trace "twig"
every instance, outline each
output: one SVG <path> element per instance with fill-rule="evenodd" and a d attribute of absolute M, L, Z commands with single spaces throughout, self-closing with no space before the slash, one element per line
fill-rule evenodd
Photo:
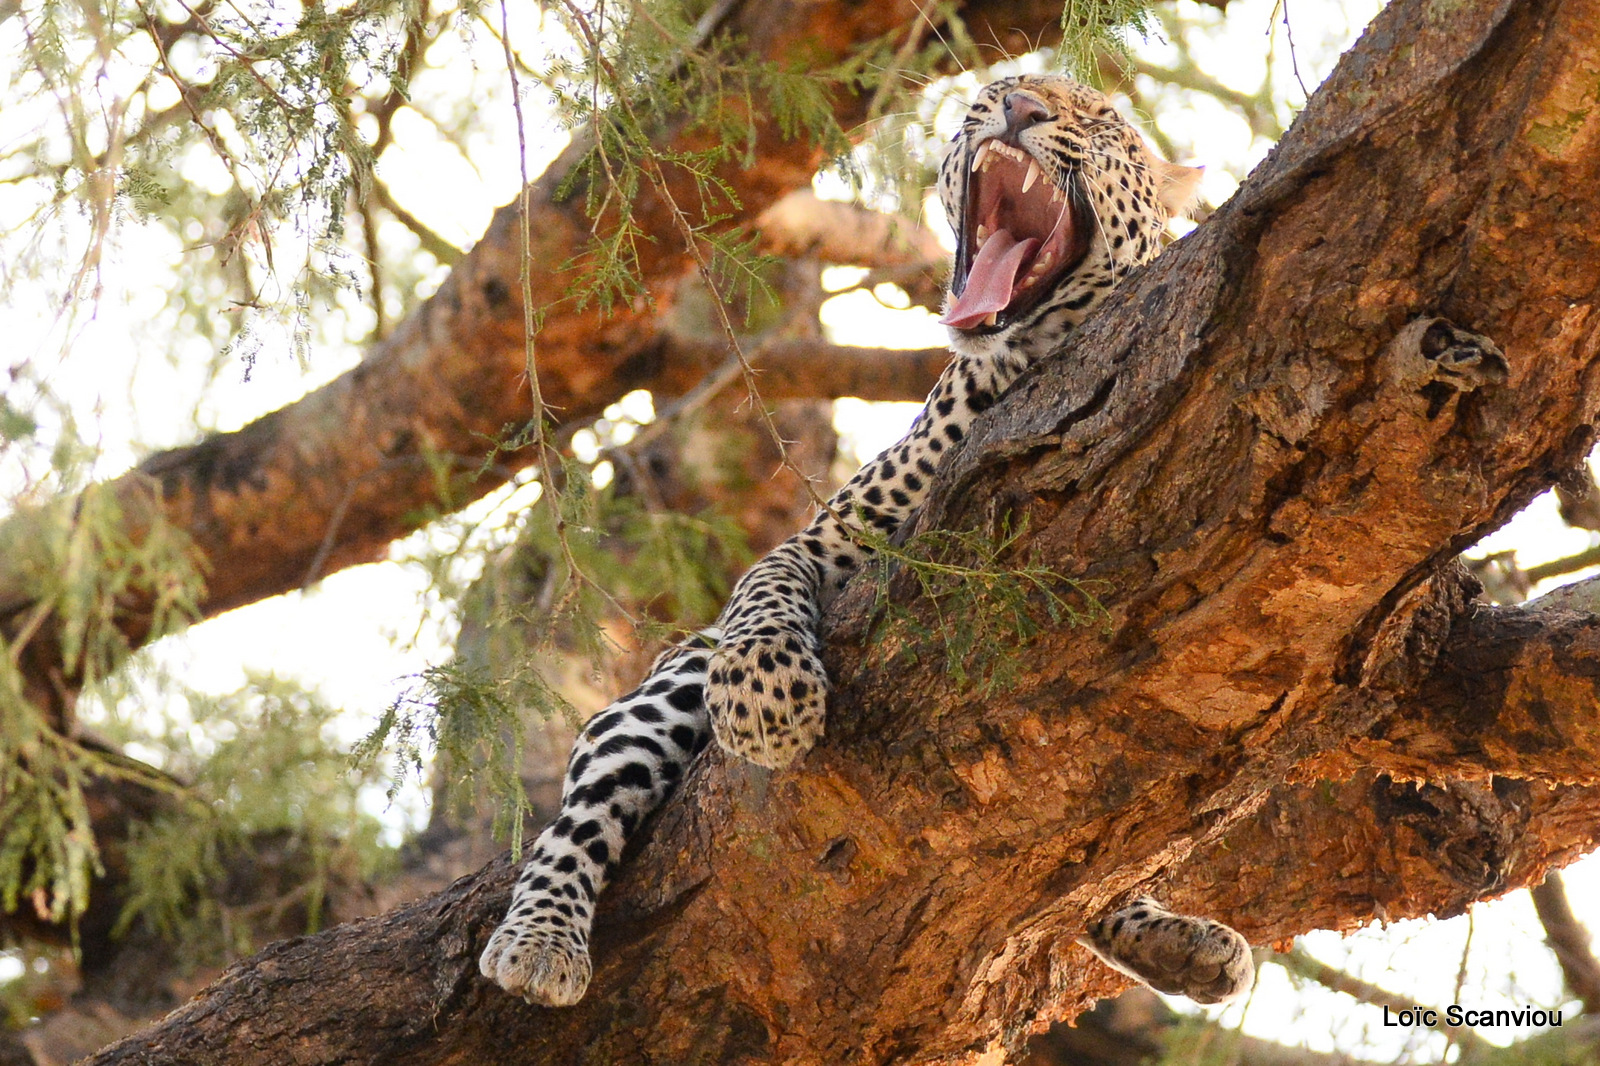
<path fill-rule="evenodd" d="M 1600 546 L 1596 546 L 1570 556 L 1526 568 L 1524 572 L 1528 580 L 1534 584 L 1547 579 L 1568 574 L 1593 566 L 1600 565 Z"/>
<path fill-rule="evenodd" d="M 1547 942 L 1556 956 L 1569 990 L 1583 1002 L 1585 1014 L 1600 1015 L 1600 962 L 1593 953 L 1591 933 L 1574 917 L 1560 874 L 1551 870 L 1543 883 L 1529 891 L 1546 934 Z"/>
<path fill-rule="evenodd" d="M 1293 41 L 1291 24 L 1288 9 L 1288 0 L 1277 0 L 1274 10 L 1274 17 L 1281 8 L 1283 15 L 1282 19 L 1286 32 L 1286 36 L 1290 54 L 1292 71 L 1302 91 L 1304 97 L 1308 98 L 1312 94 L 1304 82 L 1298 67 L 1297 52 Z"/>
<path fill-rule="evenodd" d="M 371 187 L 371 197 L 393 217 L 418 237 L 421 247 L 443 265 L 454 265 L 466 254 L 461 249 L 437 233 L 396 201 L 385 183 L 375 178 Z"/>
<path fill-rule="evenodd" d="M 1270 959 L 1288 972 L 1350 996 L 1360 1002 L 1396 1011 L 1416 1009 L 1416 1003 L 1363 980 L 1313 957 L 1297 945 L 1291 952 L 1271 955 Z M 1463 1027 L 1448 1027 L 1439 1030 L 1447 1039 L 1461 1046 L 1464 1052 L 1470 1049 L 1475 1050 L 1487 1043 L 1470 1029 Z M 1441 1018 L 1445 1012 L 1439 1011 Z"/>

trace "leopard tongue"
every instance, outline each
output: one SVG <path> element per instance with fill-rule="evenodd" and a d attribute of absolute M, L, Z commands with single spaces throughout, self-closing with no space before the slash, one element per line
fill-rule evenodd
<path fill-rule="evenodd" d="M 1010 302 L 1014 293 L 1014 283 L 1021 268 L 1041 242 L 1036 238 L 1027 238 L 1018 242 L 1007 229 L 1000 228 L 990 236 L 979 251 L 969 271 L 965 289 L 938 322 L 960 329 L 971 328 L 981 323 L 990 314 L 1004 309 Z"/>

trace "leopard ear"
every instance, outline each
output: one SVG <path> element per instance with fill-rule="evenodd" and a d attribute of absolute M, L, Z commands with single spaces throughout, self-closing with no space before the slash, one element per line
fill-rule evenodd
<path fill-rule="evenodd" d="M 1158 159 L 1154 162 L 1158 188 L 1157 194 L 1169 217 L 1183 216 L 1194 206 L 1204 168 L 1185 166 Z"/>

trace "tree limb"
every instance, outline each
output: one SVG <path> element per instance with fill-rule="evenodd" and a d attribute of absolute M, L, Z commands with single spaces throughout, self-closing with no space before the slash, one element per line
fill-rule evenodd
<path fill-rule="evenodd" d="M 1557 958 L 1569 990 L 1582 1002 L 1584 1013 L 1590 1015 L 1600 1014 L 1600 961 L 1595 958 L 1590 932 L 1578 921 L 1573 913 L 1560 875 L 1553 870 L 1542 883 L 1532 888 L 1531 893 L 1537 913 L 1546 932 L 1547 941 Z"/>
<path fill-rule="evenodd" d="M 589 997 L 573 1010 L 534 1010 L 497 993 L 477 975 L 475 959 L 505 904 L 513 872 L 503 861 L 404 912 L 268 949 L 156 1027 L 106 1050 L 92 1062 L 250 1063 L 299 1055 L 399 1062 L 955 1061 L 987 1046 L 1018 1047 L 1028 1032 L 1122 986 L 1074 943 L 1089 918 L 1130 893 L 1154 886 L 1178 906 L 1228 921 L 1259 942 L 1386 917 L 1457 913 L 1472 901 L 1535 882 L 1593 846 L 1600 786 L 1502 778 L 1406 783 L 1369 769 L 1339 778 L 1318 771 L 1424 689 L 1473 592 L 1450 562 L 1461 547 L 1508 517 L 1586 452 L 1600 400 L 1600 270 L 1588 226 L 1600 207 L 1600 122 L 1564 118 L 1600 68 L 1600 0 L 1532 0 L 1458 9 L 1442 22 L 1423 0 L 1398 0 L 1383 12 L 1256 174 L 1210 221 L 1121 288 L 1060 357 L 1038 368 L 985 417 L 940 477 L 924 524 L 996 532 L 1022 529 L 1018 550 L 1099 590 L 1109 635 L 1048 626 L 1027 642 L 988 640 L 1020 668 L 1008 687 L 964 691 L 945 670 L 945 624 L 978 625 L 984 603 L 929 603 L 904 573 L 887 590 L 905 613 L 879 618 L 880 590 L 857 583 L 834 605 L 824 633 L 834 690 L 828 737 L 796 771 L 777 774 L 705 757 L 601 909 Z M 993 663 L 966 663 L 979 685 Z"/>
<path fill-rule="evenodd" d="M 1441 772 L 1459 776 L 1502 776 L 1586 784 L 1600 782 L 1600 706 L 1596 702 L 1596 685 L 1600 678 L 1600 619 L 1591 613 L 1553 607 L 1542 610 L 1520 607 L 1480 608 L 1456 620 L 1431 674 L 1415 693 L 1351 746 L 1356 763 L 1380 767 L 1397 776 L 1425 779 Z"/>
<path fill-rule="evenodd" d="M 374 176 L 371 189 L 372 200 L 413 233 L 418 239 L 421 247 L 440 263 L 452 266 L 459 262 L 464 252 L 428 226 L 396 200 L 385 182 Z"/>

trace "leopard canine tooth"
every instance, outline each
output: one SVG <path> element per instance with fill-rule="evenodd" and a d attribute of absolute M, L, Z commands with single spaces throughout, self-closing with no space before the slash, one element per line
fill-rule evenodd
<path fill-rule="evenodd" d="M 983 320 L 983 325 L 988 326 L 993 326 L 997 324 L 997 312 L 990 312 Z"/>
<path fill-rule="evenodd" d="M 969 169 L 973 172 L 978 171 L 987 158 L 994 143 L 992 140 L 986 140 L 979 146 L 974 155 Z"/>
<path fill-rule="evenodd" d="M 1039 178 L 1042 174 L 1040 168 L 1035 160 L 1029 159 L 1028 168 L 1021 188 L 1023 193 L 1027 193 Z"/>

